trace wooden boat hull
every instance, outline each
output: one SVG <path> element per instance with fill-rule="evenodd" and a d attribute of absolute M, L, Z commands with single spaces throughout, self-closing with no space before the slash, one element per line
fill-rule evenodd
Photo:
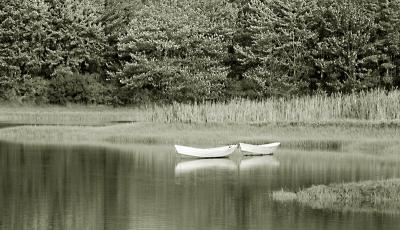
<path fill-rule="evenodd" d="M 270 155 L 274 153 L 279 146 L 281 144 L 278 142 L 274 142 L 276 143 L 272 143 L 263 145 L 254 145 L 250 144 L 240 143 L 240 149 L 244 154 L 245 155 Z"/>
<path fill-rule="evenodd" d="M 175 145 L 176 150 L 179 154 L 192 157 L 205 158 L 215 158 L 226 157 L 233 153 L 236 149 L 238 145 L 232 145 L 214 148 L 203 149 L 177 145 Z"/>

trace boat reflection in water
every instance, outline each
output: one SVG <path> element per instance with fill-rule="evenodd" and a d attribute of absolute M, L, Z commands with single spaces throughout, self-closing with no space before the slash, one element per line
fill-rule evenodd
<path fill-rule="evenodd" d="M 268 155 L 264 156 L 248 157 L 246 157 L 242 159 L 239 166 L 239 170 L 242 171 L 252 170 L 256 169 L 274 167 L 278 167 L 280 164 L 278 160 L 275 157 Z"/>
<path fill-rule="evenodd" d="M 280 164 L 278 160 L 273 156 L 267 155 L 268 156 L 245 157 L 239 161 L 240 163 L 229 158 L 219 159 L 202 159 L 182 160 L 176 164 L 175 169 L 175 177 L 186 175 L 195 175 L 199 176 L 203 174 L 209 174 L 213 172 L 219 174 L 228 172 L 234 174 L 240 173 L 242 171 L 252 171 L 262 169 L 268 169 L 278 167 Z"/>
<path fill-rule="evenodd" d="M 238 170 L 237 164 L 232 160 L 228 158 L 222 159 L 207 159 L 185 160 L 180 161 L 175 167 L 175 183 L 187 186 L 196 185 L 202 185 L 204 186 L 212 184 L 220 184 L 220 185 L 228 183 L 236 179 Z"/>
<path fill-rule="evenodd" d="M 204 159 L 188 160 L 184 160 L 178 163 L 175 167 L 175 173 L 176 177 L 178 175 L 190 173 L 198 171 L 214 169 L 220 171 L 226 171 L 224 170 L 230 171 L 238 169 L 234 161 L 228 158 L 224 158 L 226 159 Z"/>
<path fill-rule="evenodd" d="M 273 183 L 276 179 L 277 172 L 279 171 L 280 163 L 274 156 L 267 155 L 265 156 L 243 157 L 239 165 L 239 183 L 242 189 L 250 193 L 251 193 L 248 189 L 252 190 L 256 188 L 260 191 L 266 191 L 270 190 L 275 186 Z"/>

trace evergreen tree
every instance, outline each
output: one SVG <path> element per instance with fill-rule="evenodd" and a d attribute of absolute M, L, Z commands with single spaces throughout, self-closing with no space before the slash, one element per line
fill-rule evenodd
<path fill-rule="evenodd" d="M 104 45 L 104 31 L 101 22 L 101 10 L 98 5 L 89 0 L 47 0 L 49 7 L 48 30 L 43 44 L 45 51 L 45 62 L 43 70 L 43 75 L 49 77 L 54 74 L 56 69 L 67 67 L 73 72 L 82 73 L 91 73 L 100 72 L 100 68 L 102 64 L 102 53 Z"/>
<path fill-rule="evenodd" d="M 44 60 L 42 42 L 46 36 L 47 19 L 47 6 L 43 0 L 34 0 L 30 1 L 24 0 L 17 0 L 13 1 L 0 1 L 0 97 L 7 98 L 19 95 L 18 89 L 18 85 L 26 79 L 30 79 L 31 77 L 40 75 L 40 70 Z"/>
<path fill-rule="evenodd" d="M 246 5 L 247 9 L 243 18 L 246 23 L 246 33 L 250 35 L 250 42 L 245 46 L 237 45 L 235 48 L 242 66 L 246 66 L 246 70 L 243 74 L 244 78 L 253 79 L 258 82 L 259 88 L 263 96 L 283 96 L 304 93 L 308 88 L 308 78 L 313 70 L 311 66 L 310 53 L 310 47 L 313 43 L 316 37 L 315 33 L 308 28 L 309 18 L 314 6 L 312 1 L 306 2 L 302 0 L 295 1 L 277 0 L 252 0 Z"/>
<path fill-rule="evenodd" d="M 130 55 L 126 55 L 118 51 L 118 46 L 119 38 L 126 35 L 128 28 L 127 26 L 130 22 L 134 13 L 144 6 L 143 5 L 141 0 L 132 1 L 120 0 L 103 0 L 103 11 L 101 20 L 103 25 L 104 33 L 106 38 L 105 43 L 105 47 L 103 55 L 104 59 L 103 67 L 103 75 L 106 80 L 115 84 L 116 79 L 115 78 L 116 73 L 123 68 L 123 62 L 127 61 L 131 61 Z"/>
<path fill-rule="evenodd" d="M 121 55 L 129 55 L 133 61 L 126 61 L 123 69 L 118 76 L 123 87 L 127 89 L 142 100 L 146 95 L 148 100 L 186 101 L 191 100 L 217 99 L 221 96 L 227 72 L 224 61 L 227 57 L 227 49 L 233 33 L 233 26 L 236 15 L 236 9 L 233 4 L 220 0 L 210 1 L 158 1 L 150 2 L 135 13 L 130 23 L 127 35 L 120 38 L 119 51 Z"/>
<path fill-rule="evenodd" d="M 373 87 L 377 86 L 390 88 L 393 87 L 400 87 L 400 1 L 396 0 L 370 0 L 365 2 L 365 6 L 366 10 L 373 20 L 373 25 L 370 42 L 374 47 L 374 52 L 368 59 L 371 71 L 375 78 L 373 82 Z"/>
<path fill-rule="evenodd" d="M 351 0 L 337 0 L 333 1 L 320 1 L 317 13 L 313 15 L 313 19 L 314 25 L 312 29 L 318 32 L 318 42 L 313 50 L 313 54 L 314 62 L 318 72 L 313 79 L 316 83 L 316 87 L 329 93 L 341 91 L 350 91 L 359 88 L 368 87 L 362 84 L 369 74 L 368 70 L 364 68 L 364 58 L 368 56 L 371 48 L 369 42 L 370 36 L 371 22 L 365 14 L 364 9 Z"/>

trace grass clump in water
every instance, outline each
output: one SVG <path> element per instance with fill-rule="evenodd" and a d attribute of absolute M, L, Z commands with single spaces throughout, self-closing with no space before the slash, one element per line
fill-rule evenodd
<path fill-rule="evenodd" d="M 277 191 L 273 192 L 273 198 L 275 201 L 286 202 L 295 201 L 297 197 L 296 194 L 296 193 L 284 191 L 285 190 L 279 190 L 281 191 Z"/>
<path fill-rule="evenodd" d="M 290 201 L 296 201 L 302 204 L 318 209 L 340 210 L 353 211 L 362 211 L 390 213 L 400 213 L 400 179 L 387 179 L 389 180 L 370 181 L 366 181 L 354 183 L 346 183 L 314 186 L 297 192 L 275 191 L 272 196 L 275 201 L 285 202 Z"/>

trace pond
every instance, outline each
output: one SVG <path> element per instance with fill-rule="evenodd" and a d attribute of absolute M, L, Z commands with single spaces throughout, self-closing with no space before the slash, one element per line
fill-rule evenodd
<path fill-rule="evenodd" d="M 242 157 L 238 151 L 231 157 L 224 159 L 183 159 L 176 155 L 172 146 L 139 144 L 127 151 L 104 148 L 86 147 L 24 145 L 0 142 L 0 229 L 24 230 L 28 229 L 93 230 L 104 229 L 117 230 L 166 229 L 199 230 L 225 229 L 250 230 L 266 229 L 281 230 L 321 230 L 358 229 L 362 230 L 383 229 L 398 229 L 400 225 L 400 215 L 365 212 L 318 210 L 292 203 L 281 203 L 273 201 L 271 197 L 272 192 L 283 189 L 295 191 L 316 184 L 400 177 L 400 157 L 384 157 L 372 152 L 366 153 L 354 153 L 343 151 L 338 148 L 282 148 L 273 156 Z"/>

